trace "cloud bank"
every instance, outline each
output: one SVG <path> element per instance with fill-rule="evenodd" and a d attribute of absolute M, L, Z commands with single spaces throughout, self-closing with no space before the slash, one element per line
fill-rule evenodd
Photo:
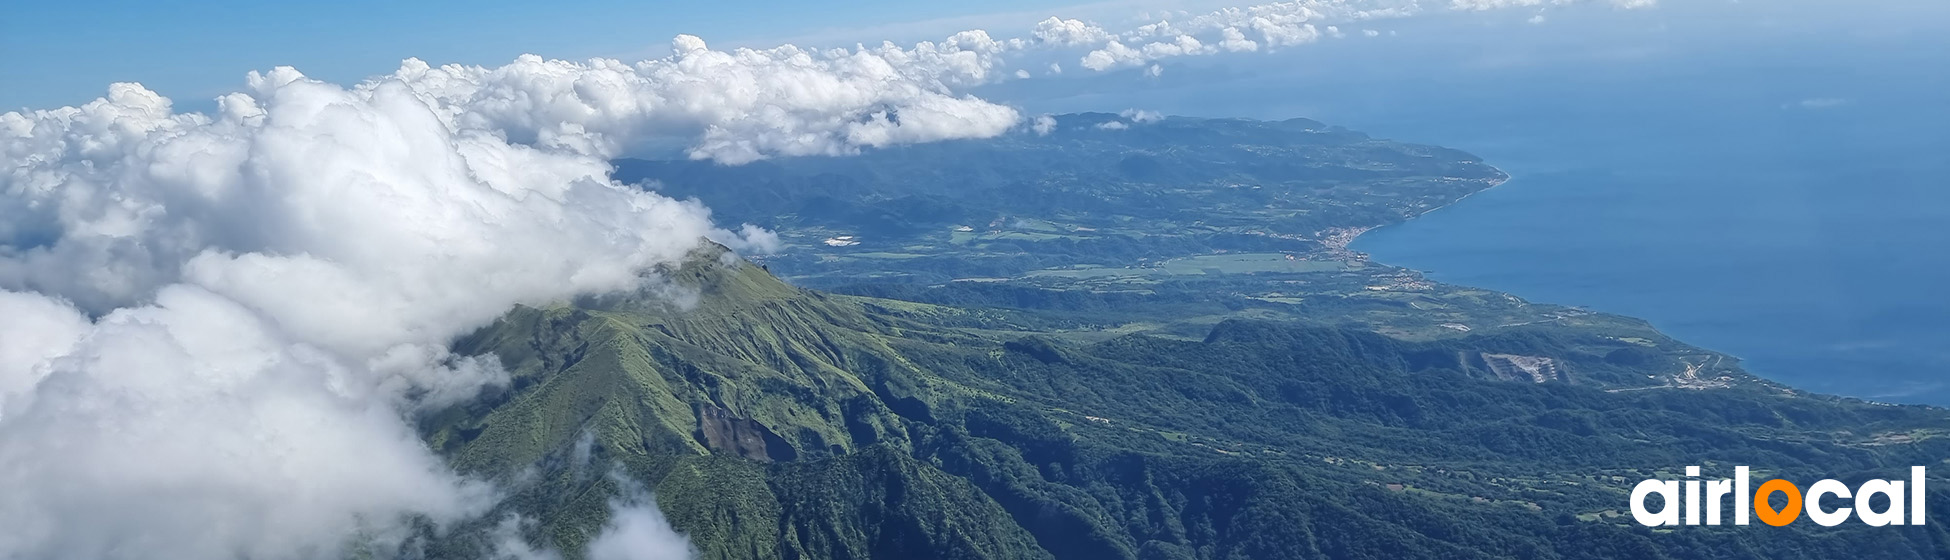
<path fill-rule="evenodd" d="M 670 57 L 629 64 L 607 59 L 572 62 L 525 56 L 500 69 L 453 65 L 436 67 L 410 59 L 384 83 L 402 83 L 432 106 L 450 128 L 504 135 L 517 142 L 607 158 L 651 135 L 682 135 L 692 139 L 691 157 L 735 164 L 772 156 L 846 155 L 863 148 L 999 135 L 1017 123 L 1018 111 L 951 90 L 1001 79 L 998 54 L 1015 46 L 990 39 L 985 32 L 970 30 L 938 43 L 924 43 L 905 49 L 890 45 L 814 52 L 789 45 L 766 50 L 714 51 L 695 36 L 678 36 Z"/>
<path fill-rule="evenodd" d="M 588 147 L 510 143 L 521 131 L 462 123 L 480 117 L 437 102 L 405 79 L 381 78 L 350 89 L 308 79 L 290 68 L 250 76 L 248 92 L 226 95 L 212 115 L 174 113 L 168 100 L 135 85 L 117 85 L 107 97 L 82 107 L 0 115 L 0 193 L 0 335 L 0 512 L 0 558 L 335 558 L 349 547 L 396 547 L 412 518 L 443 523 L 475 516 L 492 504 L 493 489 L 455 475 L 420 442 L 409 421 L 414 411 L 453 403 L 507 377 L 492 357 L 453 356 L 446 343 L 520 304 L 544 305 L 578 295 L 632 289 L 657 265 L 679 261 L 702 237 L 748 247 L 777 241 L 754 227 L 736 233 L 713 226 L 706 208 L 612 183 L 607 162 Z"/>
<path fill-rule="evenodd" d="M 316 81 L 289 67 L 253 74 L 210 113 L 177 113 L 169 100 L 136 84 L 115 84 L 103 98 L 78 107 L 0 114 L 0 489 L 0 558 L 337 558 L 357 548 L 385 556 L 411 538 L 414 526 L 476 518 L 500 495 L 488 483 L 457 476 L 417 438 L 411 418 L 507 380 L 494 358 L 453 355 L 447 343 L 519 304 L 544 305 L 582 295 L 633 289 L 707 237 L 747 252 L 775 249 L 779 239 L 757 226 L 719 227 L 704 207 L 613 183 L 609 160 L 651 141 L 677 139 L 690 157 L 732 164 L 779 156 L 840 156 L 882 146 L 996 136 L 1015 129 L 1046 135 L 1057 123 L 964 93 L 975 85 L 1063 70 L 1047 59 L 1016 69 L 1012 61 L 1055 54 L 1091 72 L 1143 67 L 1155 77 L 1164 58 L 1270 51 L 1343 36 L 1340 27 L 1423 12 L 1542 6 L 1543 0 L 1370 1 L 1312 0 L 1176 15 L 1120 32 L 1075 19 L 1049 18 L 1006 40 L 978 30 L 910 46 L 712 50 L 697 37 L 679 36 L 669 57 L 632 63 L 606 59 L 572 62 L 525 56 L 496 68 L 405 61 L 396 71 L 348 87 Z M 686 556 L 688 548 L 648 500 L 624 497 L 593 554 Z M 1123 118 L 1139 126 L 1161 117 L 1130 110 Z M 1624 8 L 1650 1 L 1611 0 Z"/>
<path fill-rule="evenodd" d="M 1076 61 L 1079 66 L 1096 71 L 1143 67 L 1160 60 L 1177 57 L 1269 51 L 1348 36 L 1340 26 L 1445 11 L 1483 11 L 1500 9 L 1560 6 L 1603 2 L 1621 10 L 1654 7 L 1658 0 L 1458 0 L 1436 1 L 1398 0 L 1300 0 L 1221 9 L 1202 14 L 1170 13 L 1150 23 L 1117 33 L 1086 22 L 1053 18 L 1038 24 L 1033 33 L 1044 44 L 1093 47 Z M 1378 31 L 1362 30 L 1363 37 L 1378 37 Z"/>

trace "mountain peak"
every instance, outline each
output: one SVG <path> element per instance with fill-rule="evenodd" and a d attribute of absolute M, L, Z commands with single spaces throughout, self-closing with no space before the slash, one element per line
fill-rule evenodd
<path fill-rule="evenodd" d="M 720 313 L 763 303 L 808 296 L 809 292 L 794 287 L 772 275 L 766 266 L 743 258 L 724 245 L 708 240 L 701 241 L 679 264 L 660 266 L 636 290 L 578 298 L 572 305 L 581 309 L 633 313 L 669 314 L 699 311 Z"/>

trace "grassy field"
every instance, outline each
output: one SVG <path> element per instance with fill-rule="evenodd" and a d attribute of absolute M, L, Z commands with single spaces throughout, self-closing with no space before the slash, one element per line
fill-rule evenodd
<path fill-rule="evenodd" d="M 1029 273 L 1030 277 L 1056 277 L 1082 279 L 1113 277 L 1208 276 L 1231 274 L 1338 272 L 1356 269 L 1360 265 L 1339 261 L 1326 261 L 1291 259 L 1285 253 L 1237 253 L 1233 254 L 1203 255 L 1171 259 L 1145 266 L 1124 267 L 1078 266 L 1040 270 Z"/>

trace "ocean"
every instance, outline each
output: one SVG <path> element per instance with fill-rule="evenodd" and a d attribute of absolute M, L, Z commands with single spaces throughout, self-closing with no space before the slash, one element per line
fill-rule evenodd
<path fill-rule="evenodd" d="M 1735 355 L 1755 374 L 1808 390 L 1893 402 L 1950 405 L 1950 23 L 1943 6 L 1861 6 L 1856 14 L 1810 14 L 1789 1 L 1768 7 L 1666 5 L 1656 10 L 1627 12 L 1596 8 L 1553 12 L 1542 26 L 1500 14 L 1472 14 L 1373 24 L 1395 34 L 1328 41 L 1263 58 L 1171 66 L 1149 83 L 1130 73 L 1092 79 L 1134 82 L 1115 95 L 1071 94 L 1103 87 L 1021 86 L 997 90 L 1031 110 L 1057 112 L 1135 108 L 1196 116 L 1309 117 L 1388 138 L 1463 148 L 1512 174 L 1512 181 L 1411 221 L 1367 233 L 1353 245 L 1381 262 L 1422 270 L 1438 281 L 1502 290 L 1529 299 L 1640 317 L 1688 343 Z"/>

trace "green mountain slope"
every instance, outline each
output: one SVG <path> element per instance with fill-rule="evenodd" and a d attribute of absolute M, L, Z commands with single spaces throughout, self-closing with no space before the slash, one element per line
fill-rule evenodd
<path fill-rule="evenodd" d="M 1939 465 L 1950 452 L 1945 411 L 1812 397 L 1757 383 L 1698 389 L 1609 392 L 1583 376 L 1664 371 L 1672 357 L 1623 342 L 1539 327 L 1415 343 L 1354 330 L 1285 322 L 1225 321 L 1197 341 L 1132 334 L 1093 341 L 1029 332 L 1000 313 L 822 293 L 794 288 L 714 247 L 700 251 L 656 290 L 545 309 L 522 308 L 456 345 L 457 352 L 497 354 L 515 377 L 511 387 L 424 419 L 428 440 L 464 472 L 495 478 L 515 493 L 500 509 L 539 521 L 524 537 L 576 556 L 605 521 L 617 474 L 650 486 L 671 522 L 707 558 L 1367 558 L 1937 557 L 1950 548 L 1938 519 L 1917 528 L 1717 527 L 1652 532 L 1618 516 L 1635 481 L 1697 463 L 1714 475 L 1743 464 L 1794 480 L 1901 478 L 1910 464 Z M 460 531 L 432 545 L 432 556 L 473 556 L 487 545 L 479 531 Z"/>

